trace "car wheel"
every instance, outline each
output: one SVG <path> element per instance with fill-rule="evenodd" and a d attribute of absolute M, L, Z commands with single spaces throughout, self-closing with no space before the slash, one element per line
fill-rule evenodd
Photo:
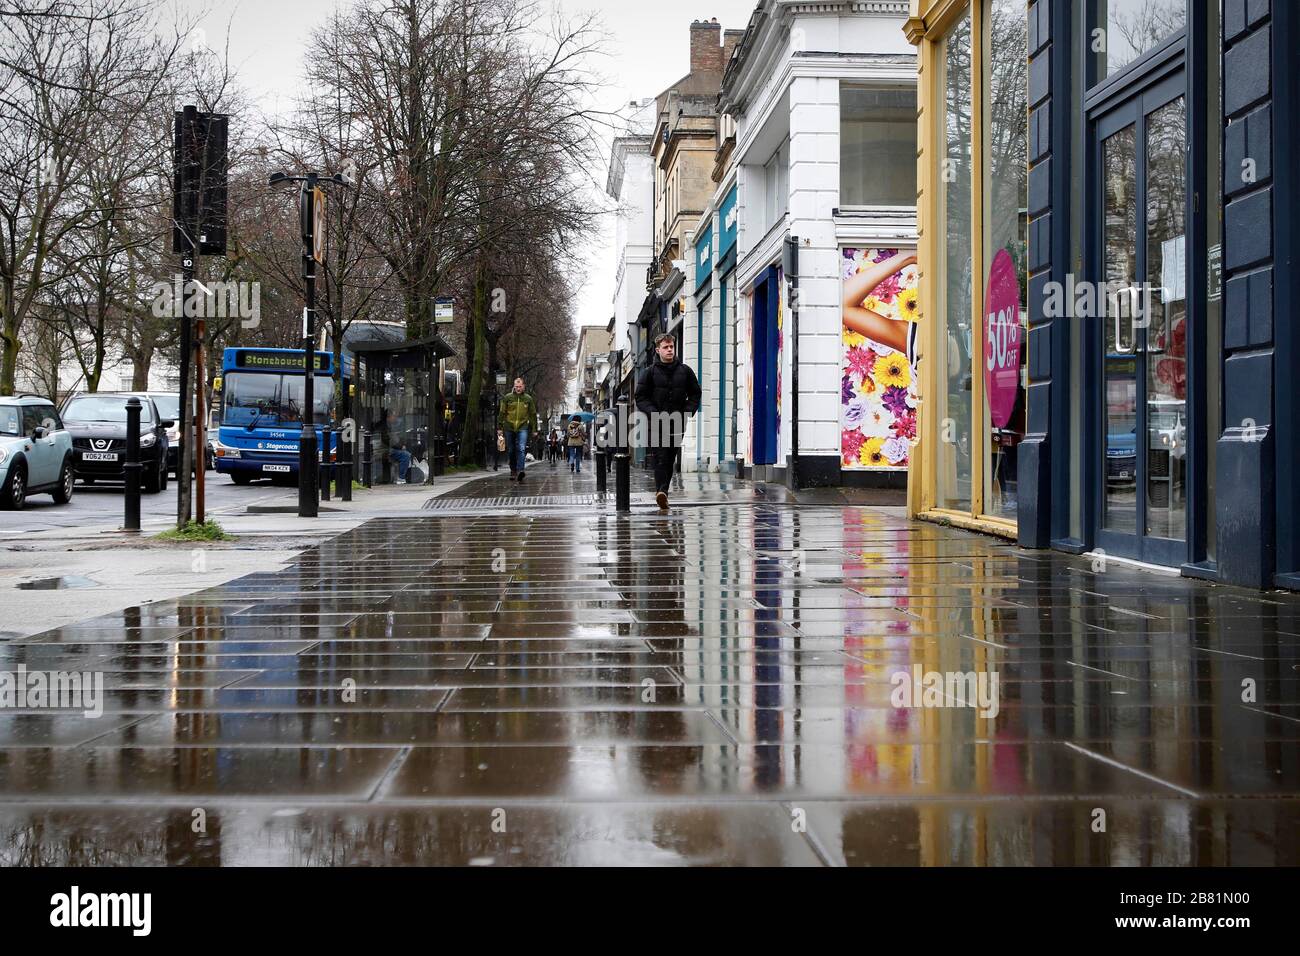
<path fill-rule="evenodd" d="M 143 481 L 143 492 L 150 494 L 155 494 L 161 491 L 164 479 L 165 467 L 165 465 L 156 465 L 148 472 Z"/>
<path fill-rule="evenodd" d="M 253 475 L 245 472 L 232 472 L 231 475 L 233 482 L 237 485 L 247 485 L 251 483 Z"/>
<path fill-rule="evenodd" d="M 75 474 L 70 461 L 65 460 L 60 473 L 58 487 L 52 494 L 54 501 L 59 504 L 68 504 L 72 497 L 75 485 Z"/>
<path fill-rule="evenodd" d="M 20 463 L 14 465 L 8 479 L 0 492 L 0 505 L 6 508 L 14 510 L 20 510 L 24 507 L 26 498 L 26 475 L 25 466 Z"/>

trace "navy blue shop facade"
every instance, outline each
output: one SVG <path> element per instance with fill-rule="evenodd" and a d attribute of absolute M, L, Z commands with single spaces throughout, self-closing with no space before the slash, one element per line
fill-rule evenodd
<path fill-rule="evenodd" d="M 1185 575 L 1259 588 L 1300 586 L 1300 374 L 1300 338 L 1293 318 L 1300 303 L 1300 273 L 1294 268 L 1300 236 L 1300 149 L 1294 117 L 1300 116 L 1300 3 L 1261 0 L 1038 0 L 1029 6 L 1029 302 L 1028 429 L 1020 450 L 1019 541 L 1023 546 L 1098 553 L 1176 568 Z M 1090 285 L 1099 292 L 1092 303 L 1078 291 Z"/>

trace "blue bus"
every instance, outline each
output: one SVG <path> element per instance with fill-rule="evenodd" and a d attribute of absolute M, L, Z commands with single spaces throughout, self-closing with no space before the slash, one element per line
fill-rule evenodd
<path fill-rule="evenodd" d="M 220 425 L 214 447 L 216 471 L 230 475 L 236 484 L 246 484 L 258 477 L 296 479 L 299 460 L 299 440 L 303 423 L 304 385 L 304 350 L 231 347 L 223 351 Z M 319 448 L 323 441 L 322 426 L 335 420 L 334 358 L 332 352 L 316 351 L 315 356 L 315 381 L 313 385 L 314 420 Z M 351 356 L 344 353 L 342 387 L 345 393 L 350 381 Z M 332 433 L 330 456 L 337 454 L 338 431 Z"/>

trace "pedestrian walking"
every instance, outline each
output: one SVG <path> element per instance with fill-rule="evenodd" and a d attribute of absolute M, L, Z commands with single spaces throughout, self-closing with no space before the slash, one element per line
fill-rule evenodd
<path fill-rule="evenodd" d="M 694 414 L 699 408 L 701 390 L 695 373 L 676 357 L 674 337 L 664 332 L 655 339 L 656 357 L 653 365 L 643 373 L 635 392 L 637 410 L 647 416 L 655 462 L 656 501 L 662 511 L 668 508 L 668 491 L 672 481 L 674 466 L 683 437 L 685 418 Z"/>
<path fill-rule="evenodd" d="M 583 457 L 583 451 L 586 441 L 586 432 L 579 418 L 575 415 L 570 418 L 566 430 L 566 441 L 571 472 L 580 474 Z"/>
<path fill-rule="evenodd" d="M 498 438 L 504 437 L 513 479 L 522 482 L 525 476 L 528 434 L 537 428 L 537 412 L 533 397 L 525 391 L 525 382 L 520 376 L 514 380 L 512 393 L 505 396 L 500 405 L 498 415 Z"/>
<path fill-rule="evenodd" d="M 561 437 L 558 428 L 553 426 L 548 436 L 548 460 L 552 467 L 555 467 L 561 455 Z"/>

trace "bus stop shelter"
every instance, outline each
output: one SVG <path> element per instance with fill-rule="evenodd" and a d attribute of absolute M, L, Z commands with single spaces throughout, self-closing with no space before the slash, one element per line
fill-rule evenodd
<path fill-rule="evenodd" d="M 436 333 L 420 339 L 400 340 L 379 336 L 349 342 L 347 347 L 356 355 L 356 391 L 352 412 L 358 427 L 371 433 L 372 457 L 369 474 L 364 474 L 358 462 L 358 478 L 368 484 L 392 482 L 398 475 L 399 450 L 410 454 L 411 471 L 407 480 L 428 482 L 446 469 L 446 440 L 442 389 L 442 362 L 455 354 L 450 345 Z M 371 333 L 379 331 L 374 325 L 365 330 Z"/>

